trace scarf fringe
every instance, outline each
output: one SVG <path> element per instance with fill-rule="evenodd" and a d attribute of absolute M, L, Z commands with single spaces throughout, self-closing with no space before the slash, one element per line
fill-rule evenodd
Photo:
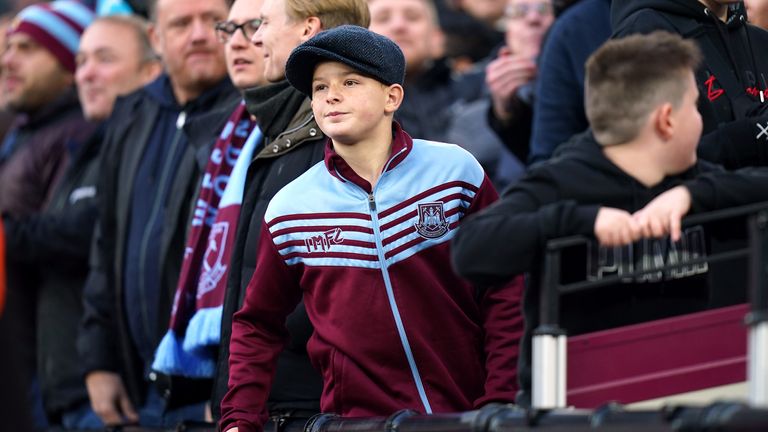
<path fill-rule="evenodd" d="M 152 369 L 167 375 L 172 375 L 183 376 L 193 378 L 208 378 L 213 377 L 215 370 L 215 362 L 210 355 L 202 355 L 185 351 L 180 341 L 173 330 L 169 330 L 163 338 L 158 347 Z"/>
<path fill-rule="evenodd" d="M 208 308 L 197 310 L 188 325 L 183 344 L 183 350 L 189 353 L 198 354 L 204 354 L 212 346 L 217 346 L 220 341 L 222 313 L 223 313 L 223 306 Z"/>

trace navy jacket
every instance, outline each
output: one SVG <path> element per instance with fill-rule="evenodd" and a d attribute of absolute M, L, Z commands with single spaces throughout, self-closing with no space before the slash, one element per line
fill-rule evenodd
<path fill-rule="evenodd" d="M 610 15 L 610 0 L 582 0 L 565 11 L 553 24 L 544 42 L 538 63 L 539 69 L 534 102 L 532 132 L 530 143 L 530 152 L 528 162 L 535 163 L 548 159 L 559 145 L 566 142 L 571 136 L 587 129 L 588 125 L 584 104 L 584 96 L 585 64 L 588 57 L 611 36 Z"/>
<path fill-rule="evenodd" d="M 139 405 L 143 398 L 147 374 L 146 359 L 142 359 L 132 341 L 124 282 L 125 261 L 128 248 L 130 219 L 135 197 L 135 178 L 153 133 L 157 129 L 162 110 L 185 110 L 187 124 L 216 109 L 221 112 L 221 119 L 210 119 L 210 136 L 192 140 L 184 135 L 184 147 L 174 171 L 164 205 L 162 235 L 152 239 L 151 247 L 158 249 L 158 281 L 157 304 L 144 306 L 157 310 L 156 323 L 151 323 L 155 333 L 149 335 L 147 343 L 156 346 L 167 329 L 173 295 L 176 287 L 183 257 L 185 231 L 202 170 L 199 163 L 198 153 L 208 151 L 240 96 L 227 78 L 182 107 L 168 107 L 152 94 L 154 85 L 164 87 L 169 77 L 162 75 L 155 83 L 118 100 L 109 123 L 100 159 L 101 175 L 99 183 L 100 195 L 99 218 L 95 233 L 91 256 L 91 268 L 84 290 L 84 316 L 78 337 L 78 348 L 85 371 L 104 370 L 121 373 L 135 404 Z M 177 116 L 166 116 L 172 123 L 171 128 L 177 133 Z M 148 189 L 144 197 L 151 199 L 157 191 Z"/>

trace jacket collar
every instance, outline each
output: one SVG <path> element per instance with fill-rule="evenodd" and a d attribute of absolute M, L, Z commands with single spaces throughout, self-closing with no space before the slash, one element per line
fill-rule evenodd
<path fill-rule="evenodd" d="M 372 193 L 373 189 L 368 181 L 359 176 L 333 148 L 332 141 L 329 137 L 326 142 L 324 162 L 330 174 L 343 182 L 351 182 L 359 186 L 368 193 Z M 384 167 L 383 173 L 392 170 L 402 162 L 409 154 L 413 146 L 413 140 L 401 127 L 397 122 L 393 122 L 393 138 L 390 153 L 390 157 Z"/>
<path fill-rule="evenodd" d="M 13 126 L 24 128 L 39 128 L 43 125 L 54 121 L 55 119 L 69 115 L 73 112 L 80 114 L 81 110 L 79 100 L 75 88 L 71 87 L 50 103 L 43 107 L 39 110 L 28 114 L 19 114 Z"/>
<path fill-rule="evenodd" d="M 321 140 L 324 136 L 314 118 L 311 107 L 311 101 L 305 97 L 303 102 L 298 108 L 294 110 L 294 115 L 277 136 L 271 137 L 265 132 L 269 140 L 255 158 L 274 158 L 279 157 L 293 150 L 306 142 Z M 269 128 L 269 125 L 263 126 L 260 118 L 259 121 L 259 127 L 265 127 Z"/>

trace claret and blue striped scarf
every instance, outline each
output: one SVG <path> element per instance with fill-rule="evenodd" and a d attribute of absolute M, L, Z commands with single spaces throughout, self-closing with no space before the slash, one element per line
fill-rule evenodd
<path fill-rule="evenodd" d="M 255 148 L 261 143 L 263 136 L 242 102 L 231 116 L 216 142 L 206 167 L 188 235 L 181 272 L 175 295 L 169 329 L 158 347 L 152 368 L 160 373 L 196 378 L 213 377 L 215 368 L 215 347 L 219 345 L 223 303 L 230 258 L 242 200 L 247 169 Z"/>

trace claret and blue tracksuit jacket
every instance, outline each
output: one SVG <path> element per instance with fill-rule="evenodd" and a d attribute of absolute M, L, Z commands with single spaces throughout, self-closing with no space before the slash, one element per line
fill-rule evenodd
<path fill-rule="evenodd" d="M 230 358 L 230 389 L 222 404 L 222 431 L 238 425 L 241 432 L 261 429 L 275 359 L 285 340 L 285 318 L 302 296 L 315 331 L 307 347 L 312 362 L 323 374 L 322 410 L 348 416 L 382 416 L 405 408 L 427 413 L 468 410 L 491 401 L 513 402 L 517 388 L 516 359 L 522 324 L 520 305 L 523 281 L 518 278 L 508 285 L 480 290 L 456 276 L 450 265 L 450 242 L 461 219 L 496 201 L 497 195 L 478 162 L 459 146 L 412 139 L 395 124 L 391 156 L 375 188 L 356 174 L 328 144 L 325 159 L 280 191 L 272 200 L 266 213 L 256 270 L 248 288 L 243 308 L 234 316 Z"/>

